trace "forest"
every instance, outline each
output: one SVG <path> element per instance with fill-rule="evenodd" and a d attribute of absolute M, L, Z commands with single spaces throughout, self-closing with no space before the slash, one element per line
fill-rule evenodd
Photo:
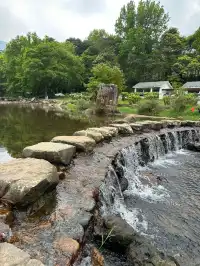
<path fill-rule="evenodd" d="M 170 16 L 161 4 L 156 1 L 150 0 L 141 0 L 137 6 L 133 0 L 122 7 L 118 18 L 116 18 L 115 29 L 115 34 L 109 34 L 103 29 L 94 29 L 85 40 L 74 38 L 69 38 L 62 42 L 58 42 L 54 38 L 47 36 L 41 38 L 35 33 L 29 33 L 25 36 L 18 36 L 10 41 L 7 45 L 4 51 L 0 53 L 0 96 L 9 95 L 9 96 L 36 97 L 54 96 L 57 92 L 68 93 L 81 92 L 87 90 L 94 90 L 98 87 L 99 83 L 115 83 L 121 91 L 132 91 L 132 87 L 138 82 L 147 81 L 169 80 L 175 88 L 180 86 L 187 81 L 191 81 L 200 80 L 200 28 L 189 36 L 182 36 L 177 28 L 169 27 Z"/>

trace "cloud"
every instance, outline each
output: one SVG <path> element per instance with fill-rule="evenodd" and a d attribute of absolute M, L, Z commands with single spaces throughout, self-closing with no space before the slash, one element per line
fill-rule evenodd
<path fill-rule="evenodd" d="M 0 40 L 8 40 L 12 37 L 16 36 L 17 35 L 25 34 L 27 32 L 27 28 L 26 26 L 21 19 L 17 17 L 10 11 L 8 7 L 0 6 Z"/>
<path fill-rule="evenodd" d="M 72 12 L 74 12 L 84 16 L 87 15 L 99 13 L 101 13 L 105 11 L 107 6 L 106 0 L 69 0 L 67 1 L 63 1 L 63 6 Z"/>
<path fill-rule="evenodd" d="M 110 33 L 114 33 L 114 24 L 119 15 L 121 7 L 129 2 L 129 0 L 5 0 L 0 2 L 0 40 L 8 40 L 15 37 L 18 34 L 26 33 L 29 31 L 36 31 L 39 36 L 49 35 L 61 41 L 66 39 L 69 37 L 86 38 L 94 28 L 100 29 L 103 28 Z M 187 35 L 193 33 L 200 25 L 200 0 L 160 0 L 161 2 L 169 13 L 171 18 L 170 22 L 170 26 L 178 27 L 183 34 Z M 140 0 L 136 0 L 137 4 Z"/>
<path fill-rule="evenodd" d="M 200 18 L 199 14 L 200 10 L 200 0 L 161 0 L 161 4 L 163 4 L 165 8 L 169 13 L 171 19 L 170 20 L 170 26 L 173 26 L 178 27 L 182 34 L 188 35 L 194 32 L 200 25 Z"/>

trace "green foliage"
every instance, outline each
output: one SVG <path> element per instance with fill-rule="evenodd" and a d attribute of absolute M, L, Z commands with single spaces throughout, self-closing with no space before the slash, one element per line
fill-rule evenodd
<path fill-rule="evenodd" d="M 159 97 L 159 93 L 155 92 L 147 92 L 145 93 L 144 94 L 144 98 L 150 100 L 154 99 L 158 99 Z"/>
<path fill-rule="evenodd" d="M 183 112 L 186 108 L 187 107 L 186 104 L 186 99 L 184 95 L 180 95 L 175 97 L 171 100 L 171 106 L 174 111 L 178 113 L 179 113 Z"/>
<path fill-rule="evenodd" d="M 164 104 L 167 106 L 169 106 L 171 101 L 171 100 L 170 96 L 164 96 L 163 99 Z"/>
<path fill-rule="evenodd" d="M 158 100 L 152 99 L 154 100 L 144 100 L 139 103 L 138 108 L 137 110 L 138 114 L 145 115 L 157 115 L 162 109 L 162 108 Z"/>
<path fill-rule="evenodd" d="M 197 95 L 193 93 L 187 93 L 189 94 L 185 94 L 185 97 L 184 95 L 186 105 L 190 105 L 193 106 L 197 105 L 198 99 Z"/>
<path fill-rule="evenodd" d="M 88 91 L 91 92 L 96 91 L 99 85 L 99 84 L 103 83 L 108 84 L 114 84 L 118 86 L 119 91 L 121 91 L 124 89 L 125 85 L 124 77 L 123 73 L 120 69 L 120 68 L 116 66 L 112 67 L 108 64 L 102 63 L 101 64 L 95 65 L 92 69 L 92 76 L 90 79 L 88 84 L 87 85 Z"/>
<path fill-rule="evenodd" d="M 141 98 L 138 94 L 134 93 L 129 93 L 127 99 L 128 97 L 128 100 L 130 104 L 134 104 L 138 103 L 141 99 Z"/>

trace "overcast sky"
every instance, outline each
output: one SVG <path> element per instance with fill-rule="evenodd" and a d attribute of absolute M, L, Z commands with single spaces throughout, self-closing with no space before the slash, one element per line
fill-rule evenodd
<path fill-rule="evenodd" d="M 121 7 L 125 4 L 129 2 L 129 0 L 0 0 L 0 40 L 4 40 L 7 41 L 19 34 L 25 34 L 29 31 L 36 31 L 39 36 L 49 35 L 59 40 L 64 40 L 69 37 L 78 37 L 83 39 L 87 37 L 90 31 L 96 28 L 103 28 L 110 33 L 114 33 L 114 24 L 119 14 Z M 171 20 L 170 24 L 179 28 L 183 34 L 190 34 L 200 26 L 200 0 L 160 0 L 161 3 L 170 14 Z"/>

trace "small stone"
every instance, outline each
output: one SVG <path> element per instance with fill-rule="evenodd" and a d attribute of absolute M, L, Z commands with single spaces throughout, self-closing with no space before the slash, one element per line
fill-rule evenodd
<path fill-rule="evenodd" d="M 54 241 L 54 247 L 55 249 L 59 249 L 61 251 L 66 255 L 72 257 L 77 254 L 78 251 L 80 247 L 79 243 L 75 240 L 74 239 L 63 236 L 64 237 L 61 237 L 57 240 Z"/>
<path fill-rule="evenodd" d="M 66 165 L 70 164 L 75 154 L 76 150 L 75 146 L 65 144 L 48 142 L 42 142 L 35 145 L 27 147 L 23 150 L 23 155 L 24 157 L 28 157 L 47 160 L 52 163 L 60 163 Z"/>
<path fill-rule="evenodd" d="M 92 266 L 104 266 L 104 258 L 96 248 L 93 248 L 91 256 L 92 264 Z"/>
<path fill-rule="evenodd" d="M 63 172 L 58 172 L 58 175 L 60 180 L 64 180 L 66 178 L 66 174 Z"/>
<path fill-rule="evenodd" d="M 58 136 L 54 138 L 53 137 L 52 142 L 59 143 L 70 144 L 75 146 L 78 152 L 79 151 L 88 152 L 93 150 L 96 144 L 94 139 L 84 136 Z"/>

